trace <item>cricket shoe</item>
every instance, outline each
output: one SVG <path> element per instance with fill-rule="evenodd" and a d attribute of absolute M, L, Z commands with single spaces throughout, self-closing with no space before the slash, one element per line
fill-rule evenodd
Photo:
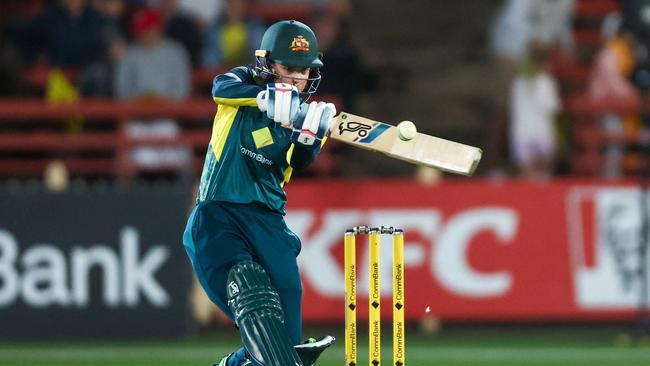
<path fill-rule="evenodd" d="M 332 336 L 327 335 L 319 340 L 313 338 L 309 338 L 302 344 L 294 346 L 294 347 L 304 366 L 314 366 L 316 361 L 325 349 L 329 347 L 336 339 Z M 228 361 L 234 354 L 230 353 L 221 359 L 219 363 L 211 365 L 214 366 L 229 366 Z M 240 365 L 232 365 L 235 366 L 251 366 L 252 362 L 247 358 L 245 358 Z"/>
<path fill-rule="evenodd" d="M 294 346 L 294 347 L 304 366 L 311 366 L 315 365 L 316 361 L 324 350 L 330 346 L 336 339 L 332 336 L 328 335 L 318 340 L 311 338 L 307 339 L 303 344 L 298 345 Z"/>
<path fill-rule="evenodd" d="M 233 353 L 229 353 L 220 360 L 218 364 L 214 364 L 211 366 L 229 366 L 228 361 L 233 355 Z M 248 359 L 244 359 L 240 364 L 235 366 L 251 366 L 252 364 L 250 360 Z"/>

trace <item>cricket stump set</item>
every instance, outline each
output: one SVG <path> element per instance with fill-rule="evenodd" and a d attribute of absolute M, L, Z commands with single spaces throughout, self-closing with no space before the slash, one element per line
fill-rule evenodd
<path fill-rule="evenodd" d="M 355 366 L 357 362 L 357 331 L 356 302 L 357 298 L 356 279 L 357 274 L 356 257 L 356 236 L 361 235 L 368 235 L 369 253 L 369 366 L 380 366 L 381 356 L 381 320 L 380 263 L 380 238 L 382 234 L 392 235 L 393 251 L 393 288 L 392 292 L 393 318 L 393 365 L 398 366 L 404 366 L 405 362 L 404 284 L 404 235 L 401 229 L 386 226 L 376 227 L 359 226 L 346 231 L 344 238 L 345 286 L 345 342 L 346 366 Z"/>

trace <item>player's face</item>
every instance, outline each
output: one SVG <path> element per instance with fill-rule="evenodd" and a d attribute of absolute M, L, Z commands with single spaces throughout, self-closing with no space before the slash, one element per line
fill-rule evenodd
<path fill-rule="evenodd" d="M 272 65 L 273 71 L 279 76 L 275 82 L 294 84 L 301 93 L 305 90 L 309 76 L 310 70 L 309 68 L 302 68 L 288 67 L 277 63 Z"/>

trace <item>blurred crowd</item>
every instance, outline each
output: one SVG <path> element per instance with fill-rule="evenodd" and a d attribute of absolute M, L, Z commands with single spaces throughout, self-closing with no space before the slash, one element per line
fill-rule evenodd
<path fill-rule="evenodd" d="M 0 96 L 44 96 L 49 102 L 67 103 L 90 98 L 108 98 L 125 101 L 141 100 L 180 101 L 193 96 L 209 100 L 212 77 L 230 67 L 254 64 L 254 52 L 259 46 L 266 27 L 281 18 L 298 16 L 310 24 L 318 35 L 320 50 L 328 55 L 324 72 L 328 74 L 320 86 L 320 93 L 337 96 L 343 107 L 351 107 L 359 90 L 363 87 L 363 69 L 358 54 L 345 35 L 348 4 L 347 0 L 313 0 L 307 1 L 273 0 L 28 0 L 0 3 L 0 82 Z M 187 166 L 193 153 L 190 147 L 145 147 L 133 149 L 131 156 L 136 165 L 147 168 L 162 166 Z M 129 121 L 126 132 L 129 139 L 160 138 L 172 140 L 179 135 L 181 128 L 177 122 L 168 118 Z M 20 79 L 25 72 L 45 69 L 46 79 L 41 91 L 31 92 Z M 265 19 L 263 15 L 250 11 L 253 5 L 281 6 L 285 11 L 279 19 Z M 324 160 L 314 168 L 330 175 L 333 165 Z M 69 129 L 76 132 L 80 129 L 78 121 L 69 121 Z M 199 70 L 207 70 L 205 80 L 195 80 Z"/>
<path fill-rule="evenodd" d="M 382 72 L 370 72 L 350 35 L 351 0 L 25 0 L 0 2 L 0 97 L 44 97 L 53 103 L 69 103 L 85 98 L 108 98 L 125 101 L 140 100 L 180 100 L 209 97 L 210 79 L 230 67 L 254 62 L 253 55 L 267 26 L 274 21 L 295 15 L 313 27 L 325 57 L 324 76 L 318 92 L 337 97 L 339 109 L 366 112 L 369 105 L 382 103 L 380 98 L 365 103 L 366 111 L 356 105 L 361 92 L 382 89 L 401 90 L 408 99 L 407 89 L 420 81 L 410 77 L 397 57 L 375 58 L 373 67 L 383 67 Z M 582 162 L 571 158 L 580 143 L 575 141 L 576 121 L 570 120 L 568 100 L 577 95 L 586 95 L 595 105 L 620 101 L 627 106 L 641 106 L 650 92 L 650 16 L 650 0 L 504 0 L 490 6 L 496 9 L 489 27 L 478 26 L 489 51 L 489 74 L 490 91 L 483 97 L 489 100 L 492 125 L 476 144 L 487 150 L 479 172 L 498 177 L 515 175 L 537 179 L 578 171 Z M 624 108 L 625 112 L 610 112 L 598 117 L 597 126 L 602 136 L 619 136 L 601 146 L 597 136 L 590 142 L 598 155 L 597 175 L 616 178 L 645 172 L 650 115 L 633 111 L 645 109 Z M 152 167 L 161 164 L 186 166 L 192 154 L 190 147 L 173 147 L 134 149 L 133 160 L 139 165 Z M 590 27 L 598 32 L 593 51 L 586 52 L 576 38 L 577 10 L 581 4 L 614 4 L 612 13 L 593 18 Z M 130 121 L 126 133 L 133 139 L 152 137 L 174 139 L 183 128 L 176 120 L 164 119 Z M 335 177 L 345 148 L 333 143 L 307 175 Z M 584 85 L 570 89 L 565 81 L 567 65 L 587 70 Z M 41 87 L 37 92 L 25 86 L 25 74 L 35 70 L 47 70 Z M 400 71 L 395 73 L 404 87 L 389 86 L 391 67 Z M 394 41 L 386 40 L 387 45 L 375 44 L 377 55 L 394 48 Z M 282 13 L 270 14 L 251 10 L 265 5 L 267 10 L 281 7 Z M 70 119 L 68 130 L 77 131 L 81 128 L 79 120 Z M 387 100 L 399 103 L 391 93 Z M 442 2 L 430 6 L 438 10 Z M 204 75 L 202 83 L 196 75 Z"/>
<path fill-rule="evenodd" d="M 650 20 L 647 15 L 650 11 L 650 2 L 641 0 L 622 1 L 622 10 L 608 14 L 601 26 L 603 45 L 596 56 L 588 88 L 589 96 L 595 100 L 610 100 L 639 105 L 647 102 L 650 89 Z M 611 144 L 606 147 L 602 175 L 615 178 L 626 175 L 637 170 L 646 175 L 650 172 L 647 160 L 650 155 L 648 136 L 650 132 L 650 119 L 645 108 L 641 108 L 641 113 L 624 113 L 608 112 L 600 118 L 600 127 L 610 134 L 624 136 L 641 142 L 636 146 L 631 147 L 624 142 Z"/>
<path fill-rule="evenodd" d="M 291 3 L 291 1 L 261 0 L 254 2 L 247 0 L 29 0 L 2 3 L 0 34 L 4 77 L 18 74 L 16 70 L 43 65 L 56 68 L 80 70 L 78 85 L 79 93 L 85 97 L 115 97 L 121 99 L 129 99 L 137 96 L 182 99 L 190 92 L 190 71 L 194 68 L 210 68 L 215 69 L 252 63 L 254 50 L 258 47 L 267 25 L 264 20 L 248 11 L 251 4 L 275 3 Z M 347 2 L 335 0 L 294 1 L 299 6 L 309 5 L 311 21 L 322 35 L 322 48 L 332 48 L 343 26 L 347 12 Z M 16 95 L 20 91 L 4 89 L 3 95 Z M 12 88 L 10 84 L 1 88 Z"/>
<path fill-rule="evenodd" d="M 650 89 L 650 61 L 648 52 L 650 45 L 650 0 L 627 0 L 618 2 L 615 10 L 607 14 L 597 25 L 600 31 L 599 48 L 593 53 L 581 51 L 574 40 L 575 12 L 578 0 L 510 0 L 504 2 L 490 30 L 490 49 L 495 61 L 494 69 L 498 77 L 499 95 L 509 96 L 508 100 L 499 100 L 494 103 L 503 105 L 507 119 L 497 131 L 507 131 L 501 136 L 493 136 L 490 143 L 508 147 L 508 155 L 516 173 L 525 177 L 546 178 L 557 173 L 562 160 L 569 150 L 579 148 L 570 144 L 569 135 L 570 129 L 563 104 L 570 97 L 584 93 L 595 106 L 604 103 L 637 106 L 641 104 Z M 638 174 L 648 170 L 646 161 L 650 160 L 646 145 L 650 119 L 643 113 L 634 112 L 626 113 L 608 112 L 599 118 L 600 135 L 592 133 L 590 142 L 602 157 L 597 174 L 603 177 L 618 178 Z M 584 90 L 563 90 L 557 76 L 558 64 L 588 64 L 589 72 Z M 605 146 L 599 145 L 597 136 L 604 136 Z"/>
<path fill-rule="evenodd" d="M 501 106 L 499 111 L 508 117 L 508 121 L 501 121 L 501 128 L 496 131 L 506 130 L 503 126 L 507 124 L 507 140 L 495 135 L 491 143 L 508 148 L 510 159 L 519 175 L 534 178 L 546 178 L 553 175 L 557 150 L 557 136 L 555 128 L 556 119 L 562 108 L 558 83 L 550 69 L 550 55 L 559 54 L 569 57 L 573 57 L 574 45 L 572 26 L 572 18 L 575 0 L 510 0 L 504 2 L 495 19 L 490 30 L 489 46 L 494 59 L 494 69 L 498 79 L 498 99 L 494 103 Z"/>

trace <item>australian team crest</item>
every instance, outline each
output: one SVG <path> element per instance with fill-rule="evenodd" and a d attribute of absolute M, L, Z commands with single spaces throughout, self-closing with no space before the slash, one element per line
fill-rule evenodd
<path fill-rule="evenodd" d="M 299 35 L 295 37 L 294 38 L 291 44 L 290 49 L 295 52 L 296 51 L 309 51 L 309 47 L 310 45 L 309 41 L 302 36 L 303 35 Z"/>

